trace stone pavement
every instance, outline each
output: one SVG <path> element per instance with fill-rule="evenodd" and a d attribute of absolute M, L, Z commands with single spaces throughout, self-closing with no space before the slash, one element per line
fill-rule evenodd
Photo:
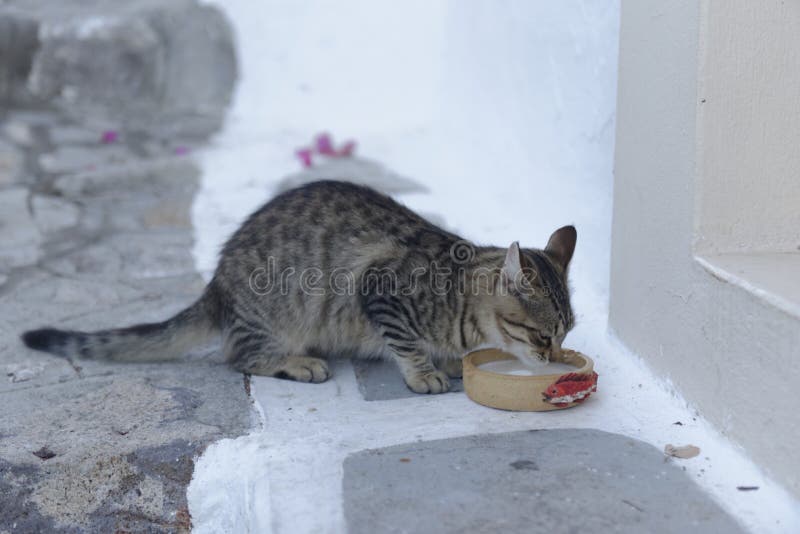
<path fill-rule="evenodd" d="M 591 532 L 665 533 L 694 532 L 727 534 L 741 532 L 741 528 L 695 485 L 678 466 L 664 461 L 663 454 L 648 444 L 616 434 L 589 429 L 555 429 L 522 431 L 418 442 L 355 453 L 345 459 L 343 487 L 345 513 L 349 534 L 417 532 L 460 533 L 546 532 L 551 533 Z"/>
<path fill-rule="evenodd" d="M 210 442 L 247 433 L 253 421 L 247 381 L 216 360 L 213 350 L 198 353 L 190 362 L 159 364 L 115 364 L 87 361 L 74 362 L 26 349 L 18 339 L 23 330 L 46 325 L 89 330 L 164 319 L 199 296 L 204 283 L 194 269 L 190 211 L 199 173 L 185 147 L 167 138 L 121 132 L 116 143 L 102 144 L 100 131 L 71 121 L 56 111 L 12 111 L 0 117 L 0 372 L 0 532 L 72 532 L 187 531 L 191 523 L 185 496 L 196 458 Z"/>

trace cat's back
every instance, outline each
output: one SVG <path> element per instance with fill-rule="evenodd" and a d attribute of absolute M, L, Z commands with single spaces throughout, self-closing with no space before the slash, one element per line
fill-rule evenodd
<path fill-rule="evenodd" d="M 391 198 L 369 187 L 345 181 L 323 180 L 306 184 L 278 195 L 254 214 L 256 218 L 274 219 L 284 214 L 298 218 L 304 218 L 313 225 L 337 220 L 347 220 L 354 224 L 361 222 L 377 224 L 381 220 L 388 220 L 410 224 L 429 225 L 429 223 L 404 206 L 398 203 Z"/>
<path fill-rule="evenodd" d="M 285 192 L 275 197 L 250 216 L 228 242 L 222 252 L 222 263 L 264 261 L 266 257 L 279 258 L 296 265 L 315 265 L 328 264 L 334 255 L 341 265 L 347 255 L 368 253 L 373 246 L 376 256 L 386 254 L 393 255 L 402 254 L 402 249 L 419 245 L 421 235 L 426 242 L 432 238 L 446 240 L 456 238 L 387 196 L 365 186 L 343 181 L 324 180 L 310 183 Z M 398 247 L 394 252 L 389 248 Z"/>

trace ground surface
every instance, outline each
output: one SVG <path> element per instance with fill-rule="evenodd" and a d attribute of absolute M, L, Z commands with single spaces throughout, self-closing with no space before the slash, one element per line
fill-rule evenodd
<path fill-rule="evenodd" d="M 364 528 L 351 520 L 352 507 L 362 506 L 360 520 L 375 531 L 413 531 L 420 514 L 431 520 L 431 530 L 459 512 L 445 493 L 436 509 L 427 501 L 402 513 L 382 509 L 403 491 L 420 500 L 431 495 L 412 478 L 371 464 L 360 480 L 348 473 L 367 450 L 431 450 L 452 442 L 454 452 L 436 451 L 437 460 L 425 464 L 429 476 L 449 481 L 446 493 L 464 491 L 484 499 L 514 500 L 513 490 L 496 496 L 475 487 L 519 460 L 530 460 L 547 471 L 550 462 L 521 456 L 511 446 L 516 431 L 596 428 L 612 434 L 574 433 L 564 448 L 586 451 L 598 466 L 612 464 L 625 454 L 600 444 L 636 442 L 633 464 L 641 477 L 634 488 L 691 494 L 713 524 L 725 525 L 727 513 L 755 532 L 800 532 L 800 507 L 717 430 L 708 426 L 668 383 L 608 335 L 606 317 L 618 19 L 618 2 L 532 2 L 525 0 L 496 3 L 414 0 L 398 4 L 310 0 L 300 3 L 218 0 L 236 28 L 243 76 L 226 129 L 200 157 L 203 173 L 193 210 L 196 238 L 194 252 L 199 269 L 208 277 L 220 243 L 248 213 L 284 186 L 284 177 L 300 170 L 294 152 L 322 130 L 359 141 L 359 153 L 412 180 L 395 181 L 352 167 L 346 176 L 388 191 L 414 209 L 477 243 L 505 246 L 517 239 L 526 246 L 543 246 L 553 229 L 572 223 L 578 227 L 578 245 L 570 274 L 578 323 L 565 344 L 594 357 L 600 377 L 598 394 L 578 408 L 556 413 L 509 413 L 476 406 L 462 392 L 430 397 L 408 394 L 390 364 L 375 369 L 338 362 L 331 381 L 317 386 L 254 377 L 251 390 L 262 412 L 262 427 L 245 437 L 215 443 L 199 460 L 189 492 L 189 504 L 197 532 L 343 532 Z M 626 513 L 645 521 L 676 516 L 668 500 L 637 509 L 620 502 L 630 496 L 590 476 Z M 472 453 L 456 445 L 473 440 L 486 445 L 486 460 L 460 472 L 453 467 Z M 667 443 L 699 445 L 702 454 L 689 460 L 666 459 L 660 453 Z M 510 506 L 488 507 L 487 524 L 501 525 Z M 577 516 L 585 530 L 593 531 L 604 510 Z M 538 510 L 520 507 L 515 518 L 527 514 L 534 526 Z M 556 492 L 536 504 L 559 509 Z M 579 473 L 582 466 L 558 464 Z M 759 490 L 741 491 L 738 486 L 758 486 Z M 616 475 L 630 472 L 617 463 Z"/>
<path fill-rule="evenodd" d="M 671 387 L 607 335 L 605 311 L 614 96 L 615 2 L 509 3 L 509 10 L 422 0 L 391 10 L 385 3 L 263 2 L 223 1 L 237 29 L 244 76 L 227 131 L 189 160 L 174 141 L 134 136 L 108 146 L 98 143 L 99 134 L 42 112 L 4 117 L 0 147 L 0 314 L 0 363 L 8 375 L 0 390 L 0 531 L 180 531 L 192 524 L 196 532 L 305 532 L 414 531 L 426 519 L 431 531 L 444 524 L 484 531 L 514 522 L 525 532 L 558 524 L 592 532 L 616 510 L 620 527 L 647 525 L 735 530 L 731 518 L 757 532 L 800 532 L 798 505 L 683 401 Z M 196 298 L 214 264 L 219 244 L 251 210 L 285 186 L 284 177 L 299 170 L 293 151 L 324 127 L 358 139 L 360 151 L 412 180 L 359 163 L 346 175 L 388 191 L 412 207 L 481 244 L 541 246 L 555 227 L 574 222 L 579 228 L 578 250 L 572 268 L 573 299 L 579 322 L 566 344 L 595 358 L 600 378 L 598 394 L 577 409 L 546 413 L 510 413 L 475 405 L 461 391 L 437 396 L 409 395 L 390 364 L 364 367 L 336 361 L 333 380 L 315 386 L 259 377 L 252 380 L 252 405 L 241 376 L 216 363 L 213 350 L 185 364 L 119 365 L 67 361 L 26 350 L 18 341 L 18 332 L 47 323 L 77 328 L 98 328 L 164 318 Z M 665 459 L 661 451 L 666 443 L 698 445 L 702 454 L 690 460 Z M 580 512 L 556 524 L 568 498 Z M 478 501 L 464 516 L 463 502 Z"/>
<path fill-rule="evenodd" d="M 595 430 L 562 429 L 521 431 L 420 442 L 354 453 L 345 459 L 343 485 L 345 517 L 350 534 L 380 532 L 424 532 L 433 530 L 443 533 L 480 532 L 577 532 L 581 531 L 671 533 L 677 532 L 732 533 L 741 532 L 740 527 L 694 484 L 680 468 L 664 461 L 662 453 L 651 446 L 626 437 Z"/>
<path fill-rule="evenodd" d="M 97 329 L 160 320 L 194 300 L 204 286 L 191 258 L 192 232 L 189 209 L 198 184 L 198 170 L 188 157 L 175 155 L 175 146 L 163 140 L 138 136 L 107 145 L 100 143 L 101 132 L 70 123 L 54 112 L 12 112 L 0 118 L 0 371 L 0 532 L 186 531 L 190 524 L 185 492 L 193 471 L 193 458 L 215 439 L 243 434 L 251 425 L 251 406 L 242 376 L 202 355 L 193 363 L 133 365 L 67 360 L 26 349 L 19 341 L 20 332 L 47 324 L 78 329 Z"/>

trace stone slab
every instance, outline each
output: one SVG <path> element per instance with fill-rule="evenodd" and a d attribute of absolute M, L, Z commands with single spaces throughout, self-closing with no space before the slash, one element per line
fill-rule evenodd
<path fill-rule="evenodd" d="M 345 460 L 343 487 L 344 508 L 349 534 L 434 532 L 441 533 L 581 533 L 585 532 L 660 533 L 693 532 L 729 534 L 743 532 L 740 526 L 697 486 L 685 472 L 652 446 L 624 436 L 591 429 L 529 430 L 527 431 L 473 436 L 407 444 L 355 453 Z"/>
<path fill-rule="evenodd" d="M 408 389 L 399 370 L 394 362 L 382 360 L 353 360 L 353 367 L 361 394 L 366 401 L 376 401 L 415 397 L 419 395 Z M 461 379 L 450 378 L 450 393 L 463 391 L 463 383 Z"/>

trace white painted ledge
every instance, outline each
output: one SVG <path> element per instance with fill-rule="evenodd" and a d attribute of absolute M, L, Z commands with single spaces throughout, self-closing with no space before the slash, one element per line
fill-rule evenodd
<path fill-rule="evenodd" d="M 790 253 L 766 253 L 726 254 L 695 256 L 695 260 L 713 276 L 719 279 L 742 288 L 772 306 L 800 320 L 800 252 Z"/>

